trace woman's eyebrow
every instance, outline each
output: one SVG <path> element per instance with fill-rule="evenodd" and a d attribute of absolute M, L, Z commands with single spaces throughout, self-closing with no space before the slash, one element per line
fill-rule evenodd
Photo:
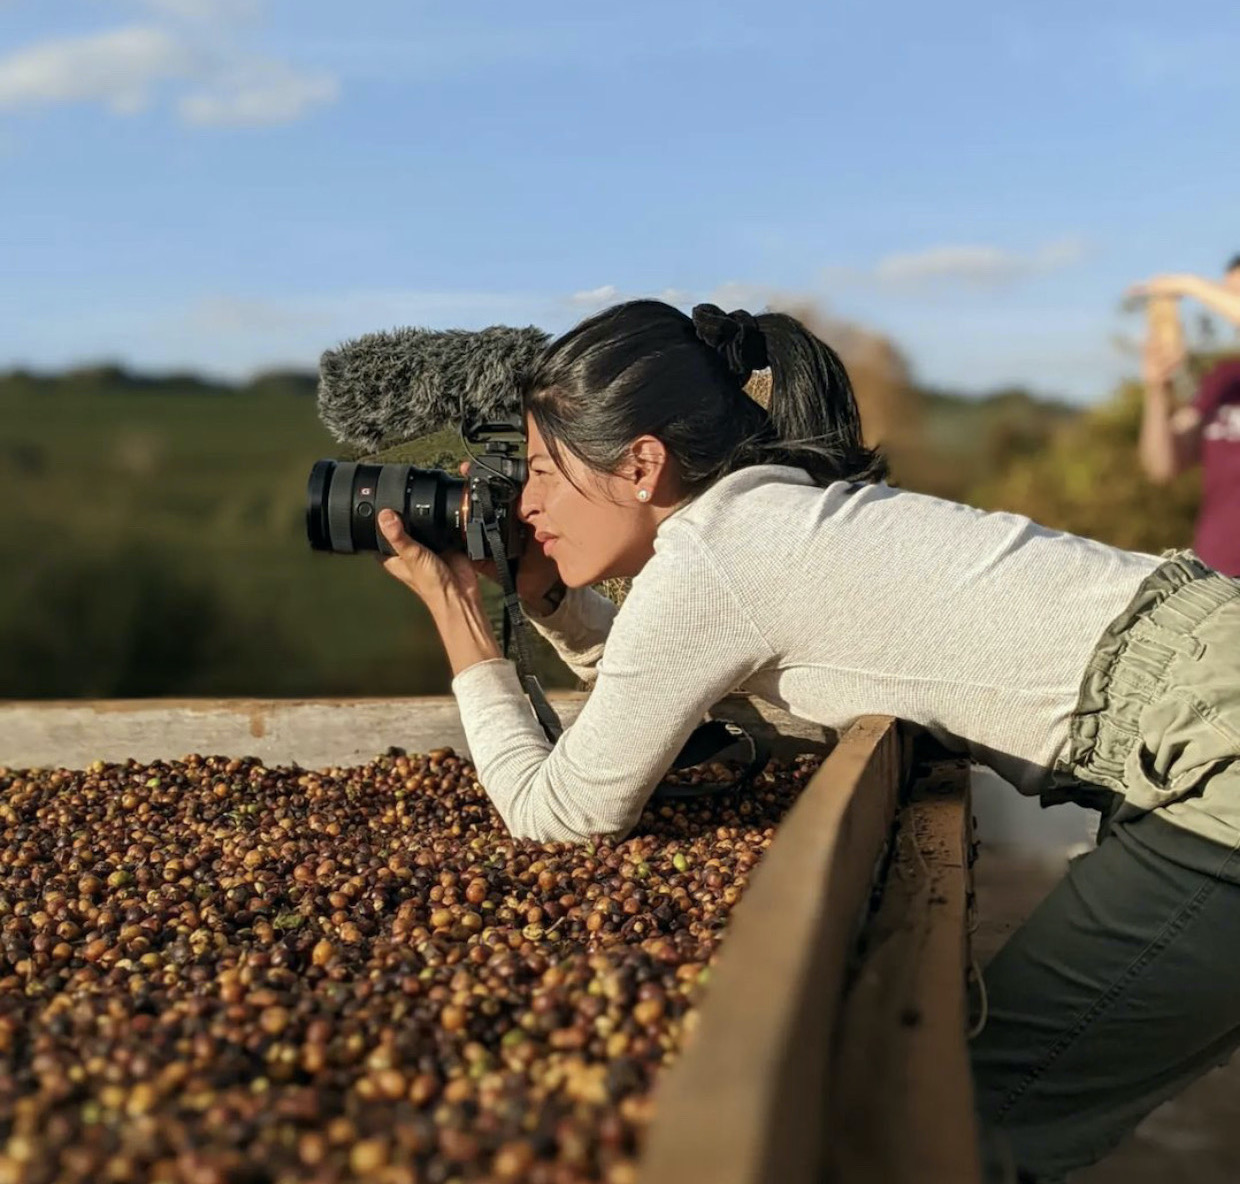
<path fill-rule="evenodd" d="M 531 463 L 535 461 L 546 460 L 548 459 L 547 454 L 541 452 L 537 452 L 527 456 L 527 462 Z"/>

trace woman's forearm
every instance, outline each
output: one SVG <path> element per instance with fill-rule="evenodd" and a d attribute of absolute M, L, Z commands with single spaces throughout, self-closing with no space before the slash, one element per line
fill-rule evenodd
<path fill-rule="evenodd" d="M 616 605 L 590 588 L 567 589 L 561 601 L 549 615 L 536 609 L 529 618 L 536 630 L 550 643 L 564 663 L 586 684 L 594 683 L 606 640 L 618 611 Z"/>
<path fill-rule="evenodd" d="M 453 677 L 477 663 L 497 659 L 503 656 L 485 612 L 477 601 L 454 597 L 429 606 L 448 657 Z"/>

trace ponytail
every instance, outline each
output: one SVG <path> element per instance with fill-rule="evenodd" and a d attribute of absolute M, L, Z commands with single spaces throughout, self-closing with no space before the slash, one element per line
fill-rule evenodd
<path fill-rule="evenodd" d="M 743 387 L 755 371 L 770 367 L 770 391 L 766 422 L 752 435 L 740 441 L 726 462 L 725 473 L 754 464 L 779 464 L 805 468 L 820 486 L 841 479 L 865 482 L 883 480 L 888 467 L 879 452 L 864 445 L 859 411 L 845 366 L 835 351 L 792 317 L 782 313 L 766 313 L 755 317 L 740 309 L 728 314 L 712 304 L 695 306 L 691 319 L 702 341 L 718 352 Z"/>

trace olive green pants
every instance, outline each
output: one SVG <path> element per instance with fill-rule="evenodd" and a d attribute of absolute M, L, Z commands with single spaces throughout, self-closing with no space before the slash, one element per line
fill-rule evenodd
<path fill-rule="evenodd" d="M 1240 1047 L 1240 583 L 1213 572 L 1187 552 L 1165 561 L 1144 583 L 1126 612 L 1104 633 L 1084 678 L 1068 753 L 1058 769 L 1050 800 L 1076 800 L 1104 808 L 1098 848 L 1072 861 L 1064 879 L 986 968 L 989 1017 L 972 1050 L 979 1116 L 991 1140 L 1006 1146 L 1024 1181 L 1056 1181 L 1105 1154 L 1151 1110 Z"/>

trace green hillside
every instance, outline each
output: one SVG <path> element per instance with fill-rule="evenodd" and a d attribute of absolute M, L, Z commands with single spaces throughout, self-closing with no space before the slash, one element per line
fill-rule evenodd
<path fill-rule="evenodd" d="M 373 557 L 311 553 L 305 538 L 305 489 L 310 466 L 319 457 L 344 455 L 315 417 L 313 376 L 268 375 L 241 389 L 184 377 L 152 380 L 101 367 L 50 379 L 17 374 L 0 378 L 0 567 L 0 697 L 195 695 L 397 695 L 448 691 L 449 671 L 420 602 L 382 571 Z M 452 442 L 447 436 L 427 446 L 438 457 Z"/>

